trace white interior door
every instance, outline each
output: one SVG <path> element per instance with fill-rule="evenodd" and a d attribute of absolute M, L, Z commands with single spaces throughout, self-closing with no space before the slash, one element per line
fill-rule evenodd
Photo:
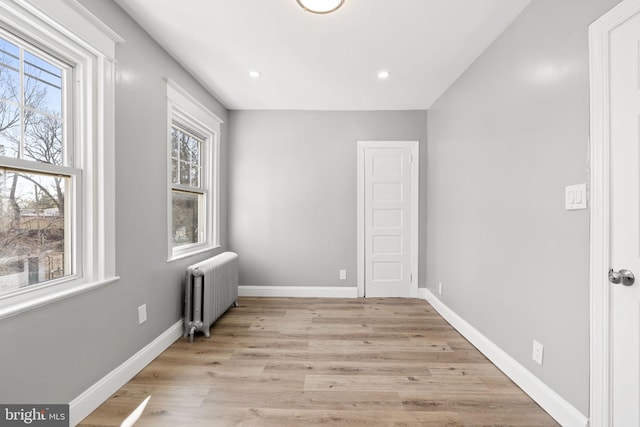
<path fill-rule="evenodd" d="M 627 270 L 640 276 L 640 42 L 640 12 L 610 32 L 610 91 L 611 195 L 611 268 L 615 271 Z M 611 336 L 612 420 L 614 426 L 640 426 L 640 287 L 637 283 L 611 283 Z M 611 281 L 616 282 L 624 279 L 614 273 Z"/>
<path fill-rule="evenodd" d="M 415 273 L 414 248 L 417 229 L 415 218 L 416 201 L 414 196 L 417 184 L 412 181 L 416 178 L 413 162 L 413 151 L 417 149 L 417 143 L 400 142 L 378 143 L 370 142 L 361 147 L 362 152 L 361 169 L 362 177 L 364 249 L 364 297 L 409 297 L 416 296 L 417 290 Z"/>

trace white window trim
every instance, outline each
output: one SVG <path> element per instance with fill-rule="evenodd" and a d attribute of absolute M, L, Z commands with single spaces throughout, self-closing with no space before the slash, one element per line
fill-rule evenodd
<path fill-rule="evenodd" d="M 171 79 L 167 79 L 167 139 L 166 144 L 167 156 L 167 261 L 169 262 L 202 253 L 220 247 L 219 241 L 220 217 L 219 207 L 220 179 L 220 129 L 223 121 Z M 205 238 L 203 242 L 173 248 L 172 241 L 172 188 L 171 131 L 174 123 L 196 132 L 204 137 L 204 154 L 205 162 L 202 166 L 204 171 L 202 178 L 206 189 L 205 202 Z"/>
<path fill-rule="evenodd" d="M 0 319 L 16 315 L 113 282 L 118 279 L 115 273 L 115 110 L 115 43 L 125 41 L 74 0 L 14 0 L 10 2 L 0 2 L 0 25 L 9 30 L 21 34 L 32 42 L 51 51 L 60 53 L 74 65 L 76 80 L 74 84 L 74 105 L 78 112 L 74 116 L 73 124 L 76 143 L 74 166 L 81 170 L 82 186 L 78 191 L 75 230 L 77 234 L 76 254 L 77 268 L 74 276 L 66 280 L 56 281 L 0 298 Z"/>

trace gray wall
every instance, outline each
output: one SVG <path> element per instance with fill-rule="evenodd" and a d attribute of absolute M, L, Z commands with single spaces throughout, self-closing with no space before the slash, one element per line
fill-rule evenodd
<path fill-rule="evenodd" d="M 116 268 L 121 280 L 116 283 L 0 322 L 0 403 L 54 402 L 67 403 L 141 349 L 180 319 L 182 308 L 181 280 L 186 265 L 209 256 L 214 252 L 171 263 L 166 263 L 166 84 L 162 78 L 170 77 L 189 91 L 226 122 L 226 110 L 202 88 L 121 10 L 112 1 L 96 0 L 82 0 L 83 4 L 124 38 L 126 42 L 117 47 L 116 128 Z M 138 327 L 137 306 L 147 303 L 148 322 Z M 226 160 L 226 128 L 223 124 L 222 155 Z M 222 161 L 222 188 L 226 189 L 226 161 Z M 226 245 L 226 214 L 222 219 L 222 243 Z M 226 191 L 223 191 L 222 205 L 226 200 Z"/>
<path fill-rule="evenodd" d="M 426 166 L 426 111 L 349 112 L 295 111 L 231 111 L 229 115 L 230 155 L 230 175 L 229 226 L 231 249 L 241 254 L 240 285 L 303 286 L 356 286 L 356 141 L 361 140 L 420 140 L 422 164 Z M 348 269 L 346 281 L 339 281 L 338 269 Z M 422 189 L 426 189 L 426 167 L 421 170 Z M 425 277 L 423 261 L 420 273 Z M 427 231 L 424 221 L 420 230 Z M 421 203 L 421 213 L 427 208 Z"/>
<path fill-rule="evenodd" d="M 564 186 L 588 181 L 587 159 L 589 138 L 588 25 L 616 4 L 617 0 L 535 0 L 502 35 L 429 110 L 427 244 L 427 287 L 436 294 L 439 281 L 444 285 L 442 301 L 582 412 L 588 414 L 589 374 L 589 292 L 588 288 L 589 248 L 588 210 L 564 211 Z M 544 366 L 540 367 L 530 360 L 534 338 L 544 345 Z"/>

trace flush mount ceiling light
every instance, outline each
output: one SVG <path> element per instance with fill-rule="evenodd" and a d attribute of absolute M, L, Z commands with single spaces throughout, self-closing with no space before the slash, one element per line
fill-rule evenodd
<path fill-rule="evenodd" d="M 378 73 L 377 75 L 380 80 L 384 80 L 389 78 L 390 77 L 390 73 L 388 71 L 384 70 L 383 70 L 379 72 Z"/>
<path fill-rule="evenodd" d="M 261 73 L 257 71 L 253 70 L 252 71 L 248 71 L 250 72 L 248 73 L 250 77 L 256 79 L 260 77 L 261 75 Z"/>
<path fill-rule="evenodd" d="M 343 5 L 344 0 L 297 0 L 298 4 L 305 10 L 312 13 L 321 14 L 327 14 L 335 11 Z"/>

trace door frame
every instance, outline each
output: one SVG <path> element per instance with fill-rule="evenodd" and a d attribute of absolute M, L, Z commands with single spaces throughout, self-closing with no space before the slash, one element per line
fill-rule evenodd
<path fill-rule="evenodd" d="M 611 288 L 607 278 L 610 265 L 610 168 L 610 106 L 609 41 L 610 33 L 619 25 L 640 11 L 640 0 L 624 0 L 589 26 L 590 116 L 590 200 L 591 204 L 590 215 L 590 410 L 589 418 L 591 426 L 603 426 L 612 425 L 612 373 Z"/>
<path fill-rule="evenodd" d="M 392 148 L 405 147 L 410 149 L 411 157 L 411 256 L 411 277 L 410 294 L 412 298 L 417 298 L 419 278 L 418 274 L 419 224 L 419 160 L 419 141 L 357 141 L 357 297 L 365 297 L 365 179 L 365 148 Z"/>

